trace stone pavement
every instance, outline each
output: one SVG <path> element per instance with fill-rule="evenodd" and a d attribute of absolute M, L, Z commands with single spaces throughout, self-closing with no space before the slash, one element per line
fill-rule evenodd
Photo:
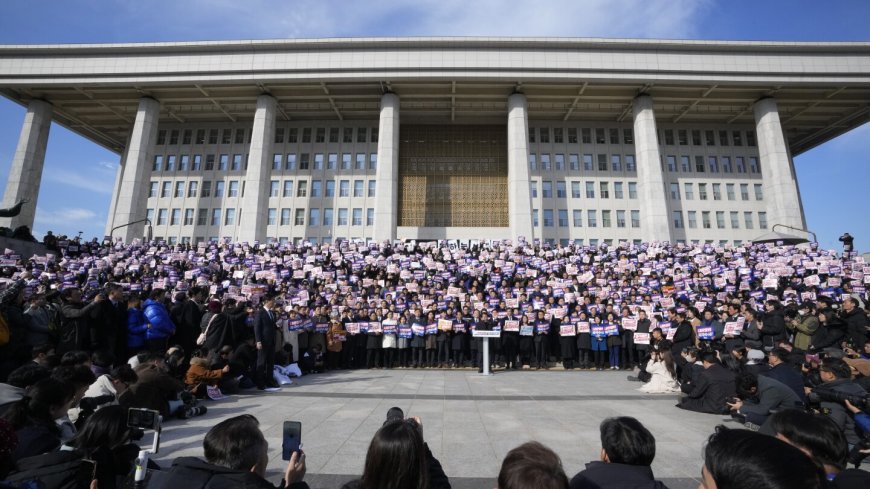
<path fill-rule="evenodd" d="M 285 464 L 280 458 L 282 424 L 284 420 L 301 420 L 303 445 L 306 453 L 308 472 L 306 479 L 313 488 L 335 488 L 361 474 L 368 445 L 390 407 L 399 406 L 410 416 L 421 416 L 426 441 L 443 466 L 454 488 L 493 488 L 503 458 L 510 449 L 528 440 L 538 440 L 559 453 L 569 477 L 581 470 L 585 462 L 600 458 L 599 423 L 606 417 L 624 415 L 636 417 L 656 436 L 657 450 L 653 472 L 672 489 L 696 488 L 700 472 L 702 447 L 708 435 L 727 417 L 687 412 L 674 408 L 678 395 L 648 395 L 635 391 L 640 383 L 626 381 L 626 371 L 509 371 L 485 377 L 472 370 L 421 370 L 399 369 L 342 371 L 305 376 L 278 392 L 233 396 L 225 400 L 207 403 L 209 411 L 205 416 L 184 422 L 172 421 L 165 425 L 158 462 L 165 467 L 177 456 L 202 456 L 202 439 L 208 429 L 222 419 L 244 412 L 258 417 L 270 446 L 269 479 L 277 482 Z"/>

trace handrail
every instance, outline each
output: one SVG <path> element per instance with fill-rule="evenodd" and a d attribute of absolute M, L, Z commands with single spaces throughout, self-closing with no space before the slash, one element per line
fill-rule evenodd
<path fill-rule="evenodd" d="M 804 229 L 794 227 L 783 224 L 775 224 L 770 230 L 775 232 L 777 227 L 781 226 L 789 229 L 802 232 L 813 236 L 813 242 L 818 242 L 817 236 L 814 232 Z"/>
<path fill-rule="evenodd" d="M 148 230 L 147 239 L 149 243 L 152 239 L 152 224 L 150 219 L 147 218 L 131 222 L 112 228 L 109 235 L 113 235 L 115 230 L 143 222 L 146 222 L 148 225 L 147 232 Z"/>

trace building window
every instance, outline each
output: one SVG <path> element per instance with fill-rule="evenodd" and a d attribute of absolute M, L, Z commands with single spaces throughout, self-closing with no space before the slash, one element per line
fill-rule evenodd
<path fill-rule="evenodd" d="M 760 173 L 760 168 L 758 160 L 758 158 L 754 157 L 750 157 L 749 159 L 750 171 L 751 173 L 755 173 L 756 174 Z"/>
<path fill-rule="evenodd" d="M 734 229 L 739 229 L 739 213 L 735 211 L 731 211 L 730 214 L 730 220 L 731 228 Z"/>
<path fill-rule="evenodd" d="M 572 194 L 572 198 L 581 198 L 581 193 L 580 182 L 574 181 L 573 181 L 571 183 Z"/>
<path fill-rule="evenodd" d="M 229 155 L 225 154 L 221 154 L 219 157 L 219 161 L 218 170 L 221 171 L 225 171 L 228 169 L 229 159 Z"/>
<path fill-rule="evenodd" d="M 606 228 L 610 228 L 611 226 L 611 211 L 609 210 L 602 210 L 602 227 Z"/>
<path fill-rule="evenodd" d="M 170 172 L 175 170 L 175 166 L 176 156 L 174 155 L 168 155 L 166 158 L 166 172 Z"/>
<path fill-rule="evenodd" d="M 532 170 L 536 170 L 537 168 L 537 155 L 533 154 L 529 154 L 529 169 Z"/>
<path fill-rule="evenodd" d="M 245 140 L 245 129 L 241 128 L 239 128 L 235 130 L 234 144 L 244 144 Z"/>
<path fill-rule="evenodd" d="M 740 184 L 741 199 L 745 201 L 749 201 L 749 197 L 748 184 Z"/>
<path fill-rule="evenodd" d="M 365 169 L 366 159 L 366 154 L 364 153 L 357 153 L 356 156 L 356 160 L 355 169 L 358 170 L 363 170 Z"/>
<path fill-rule="evenodd" d="M 553 227 L 553 209 L 544 209 L 544 226 L 545 228 L 549 228 Z"/>
<path fill-rule="evenodd" d="M 235 222 L 236 212 L 235 208 L 227 208 L 225 212 L 225 218 L 224 223 L 228 226 L 235 225 Z"/>
<path fill-rule="evenodd" d="M 634 155 L 626 155 L 625 158 L 626 167 L 626 171 L 631 172 L 635 172 L 636 170 L 636 166 L 635 159 Z"/>
<path fill-rule="evenodd" d="M 291 209 L 287 208 L 282 208 L 281 211 L 281 216 L 280 225 L 285 226 L 290 225 L 291 215 Z"/>
<path fill-rule="evenodd" d="M 545 171 L 549 171 L 552 169 L 550 159 L 550 154 L 541 154 L 540 157 L 541 169 Z"/>
<path fill-rule="evenodd" d="M 579 155 L 577 154 L 570 154 L 569 157 L 569 169 L 572 171 L 579 171 Z"/>
<path fill-rule="evenodd" d="M 168 198 L 170 197 L 171 187 L 171 182 L 163 182 L 161 190 L 161 198 Z"/>
<path fill-rule="evenodd" d="M 591 133 L 591 129 L 589 128 L 582 128 L 581 131 L 581 139 L 583 144 L 591 144 L 592 142 Z"/>
<path fill-rule="evenodd" d="M 234 180 L 230 180 L 229 183 L 227 196 L 231 198 L 234 197 L 238 197 L 238 193 L 239 185 L 238 181 Z"/>
<path fill-rule="evenodd" d="M 321 193 L 322 183 L 320 180 L 313 180 L 311 183 L 311 191 L 310 196 L 313 198 L 317 198 L 321 197 Z"/>
<path fill-rule="evenodd" d="M 297 185 L 297 192 L 296 196 L 299 197 L 307 197 L 307 193 L 308 182 L 304 180 L 300 180 Z"/>
<path fill-rule="evenodd" d="M 283 185 L 283 192 L 282 196 L 285 197 L 292 197 L 293 195 L 293 180 L 284 180 Z"/>
<path fill-rule="evenodd" d="M 590 198 L 591 199 L 595 198 L 595 189 L 594 182 L 585 182 L 586 198 Z"/>
<path fill-rule="evenodd" d="M 622 163 L 621 156 L 619 155 L 611 155 L 611 165 L 612 171 L 622 171 Z"/>
<path fill-rule="evenodd" d="M 197 225 L 200 226 L 204 226 L 207 224 L 208 210 L 209 209 L 204 208 L 200 208 L 197 212 Z"/>
<path fill-rule="evenodd" d="M 353 208 L 352 211 L 352 225 L 354 226 L 358 226 L 362 225 L 362 209 L 360 208 Z"/>
<path fill-rule="evenodd" d="M 158 193 L 159 184 L 160 183 L 151 181 L 149 185 L 149 190 L 148 197 L 151 198 L 157 197 Z"/>
<path fill-rule="evenodd" d="M 753 219 L 752 212 L 744 212 L 744 224 L 746 229 L 753 229 Z"/>
<path fill-rule="evenodd" d="M 193 171 L 200 171 L 202 168 L 202 156 L 200 155 L 194 155 L 193 159 L 192 170 Z"/>
<path fill-rule="evenodd" d="M 276 225 L 277 221 L 277 209 L 275 208 L 268 208 L 267 213 L 267 225 Z"/>
<path fill-rule="evenodd" d="M 695 211 L 687 211 L 687 220 L 688 228 L 691 229 L 695 229 L 697 226 L 697 212 Z"/>
<path fill-rule="evenodd" d="M 279 181 L 275 180 L 271 180 L 270 183 L 269 197 L 278 197 L 279 195 Z"/>
<path fill-rule="evenodd" d="M 754 184 L 754 188 L 755 198 L 757 200 L 763 200 L 763 189 L 762 184 Z"/>
<path fill-rule="evenodd" d="M 367 142 L 367 128 L 365 127 L 360 127 L 362 128 L 357 128 L 357 143 L 363 143 Z"/>
<path fill-rule="evenodd" d="M 721 184 L 717 183 L 713 183 L 715 184 L 712 184 L 713 194 L 713 200 L 721 200 Z"/>
<path fill-rule="evenodd" d="M 616 213 L 617 228 L 625 228 L 626 226 L 626 212 L 623 210 L 617 210 Z"/>
<path fill-rule="evenodd" d="M 554 156 L 555 162 L 555 170 L 560 171 L 564 171 L 565 169 L 564 158 L 564 154 L 557 154 Z"/>
<path fill-rule="evenodd" d="M 568 128 L 567 133 L 568 131 L 568 143 L 571 144 L 577 144 L 578 142 L 578 135 L 577 128 Z"/>
<path fill-rule="evenodd" d="M 714 131 L 710 130 L 708 130 L 704 132 L 705 138 L 705 144 L 708 146 L 715 146 L 715 135 Z"/>
<path fill-rule="evenodd" d="M 680 170 L 685 173 L 691 172 L 691 161 L 689 156 L 680 156 Z"/>
<path fill-rule="evenodd" d="M 597 155 L 598 165 L 598 170 L 601 171 L 606 171 L 608 170 L 608 166 L 607 155 L 605 154 L 599 154 Z"/>
<path fill-rule="evenodd" d="M 639 228 L 640 226 L 640 211 L 638 210 L 631 210 L 630 213 L 631 223 L 631 227 L 634 228 Z"/>
<path fill-rule="evenodd" d="M 351 168 L 351 161 L 352 157 L 350 153 L 343 153 L 341 156 L 341 169 L 344 170 L 350 170 Z"/>
<path fill-rule="evenodd" d="M 588 210 L 587 213 L 587 227 L 593 228 L 597 227 L 597 215 L 596 210 Z"/>
<path fill-rule="evenodd" d="M 333 222 L 333 208 L 324 208 L 323 211 L 323 225 L 326 226 L 332 226 Z"/>
<path fill-rule="evenodd" d="M 202 189 L 201 196 L 204 198 L 210 197 L 211 191 L 211 181 L 203 181 L 202 184 Z"/>
<path fill-rule="evenodd" d="M 614 182 L 614 197 L 617 199 L 623 199 L 624 197 L 623 186 L 623 182 Z"/>
<path fill-rule="evenodd" d="M 216 181 L 215 186 L 215 191 L 214 196 L 217 197 L 223 197 L 224 195 L 225 182 L 221 180 L 220 181 Z"/>
<path fill-rule="evenodd" d="M 377 169 L 377 153 L 371 153 L 369 156 L 369 165 L 368 169 L 373 171 Z M 372 132 L 375 132 L 374 128 Z"/>
<path fill-rule="evenodd" d="M 762 229 L 768 229 L 766 212 L 759 212 L 758 215 L 759 228 Z"/>
<path fill-rule="evenodd" d="M 609 131 L 609 140 L 610 144 L 620 144 L 619 137 L 619 130 L 616 128 L 610 128 Z"/>
<path fill-rule="evenodd" d="M 700 200 L 707 200 L 707 184 L 705 183 L 700 183 L 698 184 L 699 192 L 699 196 Z"/>
<path fill-rule="evenodd" d="M 308 225 L 311 227 L 316 227 L 320 226 L 320 208 L 310 208 L 309 211 L 309 220 Z"/>
<path fill-rule="evenodd" d="M 187 171 L 189 167 L 189 155 L 182 155 L 180 159 L 179 167 L 179 171 Z"/>
<path fill-rule="evenodd" d="M 532 209 L 532 213 L 533 227 L 537 227 L 539 226 L 538 213 L 538 209 Z"/>
<path fill-rule="evenodd" d="M 600 195 L 602 199 L 608 199 L 609 197 L 609 186 L 608 182 L 599 182 L 600 191 Z"/>
<path fill-rule="evenodd" d="M 553 196 L 552 182 L 550 181 L 543 181 L 542 184 L 542 197 L 545 198 L 552 198 Z"/>
<path fill-rule="evenodd" d="M 339 197 L 349 197 L 350 193 L 349 186 L 350 183 L 349 180 L 340 180 L 339 185 Z"/>
<path fill-rule="evenodd" d="M 342 226 L 346 226 L 348 223 L 348 212 L 347 208 L 339 208 L 338 210 L 337 225 Z"/>
<path fill-rule="evenodd" d="M 343 143 L 352 143 L 353 141 L 353 128 L 351 127 L 344 127 L 343 132 L 342 139 Z"/>
<path fill-rule="evenodd" d="M 576 227 L 582 227 L 582 210 L 576 209 L 572 211 L 573 217 L 573 226 Z"/>
<path fill-rule="evenodd" d="M 313 166 L 313 170 L 323 170 L 324 155 L 320 153 L 316 153 L 314 156 Z M 320 130 L 319 128 L 318 131 Z"/>
<path fill-rule="evenodd" d="M 285 136 L 285 128 L 276 127 L 275 132 L 274 143 L 281 144 L 284 142 Z"/>
<path fill-rule="evenodd" d="M 373 225 L 374 217 L 374 209 L 372 208 L 367 208 L 366 211 L 366 224 L 367 226 L 371 226 Z"/>
<path fill-rule="evenodd" d="M 175 187 L 175 192 L 174 194 L 175 198 L 183 198 L 185 194 L 185 182 L 183 181 L 177 181 Z"/>
<path fill-rule="evenodd" d="M 159 130 L 158 133 L 156 144 L 159 145 L 165 145 L 166 141 L 166 131 L 164 130 Z"/>
<path fill-rule="evenodd" d="M 674 145 L 674 135 L 673 130 L 669 129 L 665 129 L 664 132 L 665 145 L 670 145 L 668 146 Z"/>
<path fill-rule="evenodd" d="M 181 217 L 181 209 L 177 208 L 173 208 L 171 211 L 170 221 L 170 225 L 179 225 Z M 176 139 L 177 137 L 177 132 L 176 134 Z"/>
<path fill-rule="evenodd" d="M 325 185 L 324 197 L 334 197 L 335 195 L 335 181 L 333 180 L 326 180 Z"/>
<path fill-rule="evenodd" d="M 307 153 L 301 153 L 299 157 L 299 169 L 302 170 L 309 170 L 309 154 Z"/>
<path fill-rule="evenodd" d="M 746 172 L 745 161 L 746 160 L 742 157 L 736 157 L 735 160 L 735 164 L 737 173 L 742 174 Z"/>
<path fill-rule="evenodd" d="M 549 143 L 550 139 L 549 128 L 545 127 L 541 127 L 543 128 L 540 128 L 540 133 L 539 142 L 542 143 Z"/>
<path fill-rule="evenodd" d="M 531 198 L 537 198 L 538 196 L 537 186 L 537 182 L 533 181 L 530 181 L 530 194 Z"/>
<path fill-rule="evenodd" d="M 730 202 L 735 200 L 735 185 L 731 183 L 727 183 L 729 184 L 726 184 L 726 192 L 727 198 Z"/>
<path fill-rule="evenodd" d="M 221 222 L 221 209 L 219 208 L 213 208 L 212 213 L 210 225 L 215 226 L 220 226 Z"/>
<path fill-rule="evenodd" d="M 354 180 L 353 197 L 362 197 L 364 196 L 363 191 L 363 180 Z"/>
<path fill-rule="evenodd" d="M 635 182 L 629 182 L 628 184 L 629 198 L 632 199 L 637 199 L 638 195 L 637 194 L 637 183 Z"/>
<path fill-rule="evenodd" d="M 722 171 L 725 173 L 732 173 L 733 171 L 730 157 L 726 157 L 722 156 L 721 159 L 722 167 Z"/>
<path fill-rule="evenodd" d="M 716 218 L 717 228 L 720 229 L 725 229 L 725 219 L 724 212 L 722 211 L 716 211 Z"/>
<path fill-rule="evenodd" d="M 676 157 L 672 155 L 667 155 L 666 158 L 667 170 L 670 172 L 677 172 L 678 170 L 676 162 Z"/>
<path fill-rule="evenodd" d="M 710 218 L 710 212 L 708 211 L 703 211 L 702 214 L 702 225 L 704 229 L 711 229 L 712 226 Z"/>
<path fill-rule="evenodd" d="M 674 200 L 680 200 L 680 195 L 679 184 L 677 183 L 671 183 L 670 185 L 670 189 L 671 199 Z"/>
<path fill-rule="evenodd" d="M 593 156 L 590 154 L 583 154 L 583 166 L 585 171 L 592 171 L 593 169 Z"/>
<path fill-rule="evenodd" d="M 568 211 L 565 209 L 561 209 L 559 210 L 558 211 L 558 223 L 559 227 L 568 227 Z"/>
<path fill-rule="evenodd" d="M 673 211 L 672 214 L 673 218 L 674 228 L 679 229 L 683 228 L 683 221 L 682 212 L 680 211 Z"/>
<path fill-rule="evenodd" d="M 682 146 L 688 145 L 688 138 L 687 131 L 685 130 L 678 130 L 677 133 L 677 140 L 679 145 Z"/>
<path fill-rule="evenodd" d="M 294 225 L 299 226 L 300 226 L 304 225 L 305 219 L 305 210 L 303 209 L 296 209 L 295 212 Z"/>
<path fill-rule="evenodd" d="M 166 225 L 167 221 L 167 209 L 163 208 L 164 209 L 158 209 L 158 212 L 157 225 Z"/>
<path fill-rule="evenodd" d="M 375 197 L 376 193 L 376 180 L 369 180 L 368 183 L 367 197 Z"/>

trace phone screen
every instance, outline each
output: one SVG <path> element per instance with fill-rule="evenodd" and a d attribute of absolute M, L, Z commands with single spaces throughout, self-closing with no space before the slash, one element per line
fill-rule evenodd
<path fill-rule="evenodd" d="M 283 433 L 282 456 L 283 460 L 290 460 L 291 456 L 294 451 L 299 451 L 301 446 L 301 422 L 295 421 L 285 421 L 283 425 Z"/>

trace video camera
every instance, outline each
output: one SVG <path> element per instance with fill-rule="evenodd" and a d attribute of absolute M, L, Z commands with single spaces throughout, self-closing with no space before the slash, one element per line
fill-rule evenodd
<path fill-rule="evenodd" d="M 815 388 L 810 394 L 808 399 L 811 403 L 815 404 L 823 402 L 844 403 L 847 401 L 856 407 L 866 411 L 870 410 L 870 393 L 847 393 L 833 389 L 826 388 L 822 385 Z"/>
<path fill-rule="evenodd" d="M 160 434 L 162 427 L 162 417 L 158 411 L 138 408 L 128 408 L 127 426 L 135 430 L 150 430 L 154 431 L 154 436 L 151 448 L 140 450 L 135 463 L 134 488 L 141 488 L 145 486 L 145 482 L 149 460 L 149 455 L 159 453 Z"/>

